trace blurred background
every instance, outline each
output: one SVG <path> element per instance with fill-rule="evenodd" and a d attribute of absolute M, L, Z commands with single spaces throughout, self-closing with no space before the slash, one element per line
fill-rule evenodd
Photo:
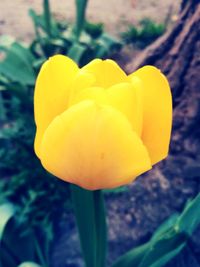
<path fill-rule="evenodd" d="M 35 80 L 42 63 L 50 56 L 59 53 L 69 56 L 82 66 L 94 58 L 113 58 L 128 73 L 146 64 L 156 65 L 167 75 L 172 89 L 174 110 L 174 117 L 172 139 L 168 158 L 154 167 L 151 171 L 140 177 L 132 185 L 112 190 L 105 190 L 105 194 L 109 228 L 109 248 L 108 265 L 112 264 L 119 256 L 128 250 L 150 241 L 159 225 L 174 229 L 178 219 L 183 222 L 186 237 L 182 243 L 173 242 L 170 246 L 166 247 L 169 251 L 166 262 L 159 265 L 149 265 L 144 267 L 156 266 L 179 267 L 200 267 L 200 229 L 197 225 L 200 221 L 200 201 L 194 206 L 191 201 L 198 195 L 200 188 L 200 75 L 200 3 L 196 0 L 159 1 L 153 0 L 117 0 L 102 1 L 94 0 L 64 0 L 60 1 L 50 0 L 16 0 L 14 1 L 0 1 L 0 267 L 9 267 L 22 266 L 23 262 L 34 262 L 40 265 L 25 265 L 29 267 L 39 266 L 46 267 L 82 267 L 83 265 L 68 184 L 57 179 L 46 172 L 41 166 L 33 151 L 35 128 L 33 113 L 33 92 Z M 190 207 L 190 212 L 184 212 L 184 207 Z M 180 246 L 180 250 L 174 250 Z"/>

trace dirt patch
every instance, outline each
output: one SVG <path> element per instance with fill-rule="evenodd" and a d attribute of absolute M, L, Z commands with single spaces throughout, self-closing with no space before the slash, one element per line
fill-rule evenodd
<path fill-rule="evenodd" d="M 136 23 L 140 20 L 145 17 L 151 18 L 158 22 L 163 22 L 169 14 L 174 20 L 174 17 L 177 13 L 179 8 L 180 0 L 176 1 L 172 0 L 165 1 L 165 0 L 160 1 L 154 0 L 146 1 L 148 0 L 116 0 L 90 0 L 88 4 L 87 15 L 88 19 L 95 22 L 104 22 L 107 31 L 115 35 L 124 30 L 128 24 Z M 11 35 L 23 40 L 29 40 L 33 35 L 33 25 L 27 11 L 32 8 L 41 13 L 42 7 L 42 0 L 16 0 L 14 1 L 0 1 L 0 34 L 4 34 Z M 66 19 L 70 21 L 74 20 L 75 9 L 74 0 L 59 0 L 61 1 L 51 0 L 51 8 L 54 14 L 61 19 Z"/>

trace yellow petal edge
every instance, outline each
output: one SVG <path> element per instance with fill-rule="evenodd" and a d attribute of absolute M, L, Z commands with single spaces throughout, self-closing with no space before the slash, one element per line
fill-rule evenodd
<path fill-rule="evenodd" d="M 168 154 L 170 138 L 171 134 L 172 122 L 172 99 L 170 87 L 168 82 L 166 78 L 158 68 L 151 66 L 145 66 L 132 73 L 129 77 L 130 80 L 136 77 L 142 81 L 143 85 L 143 101 L 144 105 L 143 114 L 142 139 L 144 144 L 147 148 L 151 159 L 152 165 L 160 161 L 165 158 Z"/>

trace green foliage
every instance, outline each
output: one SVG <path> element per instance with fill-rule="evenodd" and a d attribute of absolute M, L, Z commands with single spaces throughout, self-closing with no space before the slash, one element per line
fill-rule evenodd
<path fill-rule="evenodd" d="M 114 194 L 123 193 L 128 191 L 128 189 L 129 191 L 128 186 L 120 186 L 120 187 L 109 189 L 105 189 L 102 191 L 106 194 L 112 194 L 110 193 Z"/>
<path fill-rule="evenodd" d="M 0 212 L 1 216 L 0 223 L 0 266 L 13 267 L 19 266 L 20 267 L 39 267 L 40 265 L 44 267 L 49 267 L 49 258 L 50 246 L 52 239 L 52 225 L 48 224 L 45 232 L 40 229 L 36 228 L 30 227 L 30 225 L 26 224 L 19 220 L 19 216 L 16 216 L 16 210 L 10 203 L 6 203 L 0 206 Z M 43 246 L 38 245 L 42 242 Z"/>
<path fill-rule="evenodd" d="M 111 267 L 147 267 L 160 267 L 165 266 L 165 264 L 175 257 L 186 245 L 187 247 L 187 242 L 190 238 L 192 234 L 197 227 L 200 223 L 199 211 L 200 207 L 200 193 L 198 196 L 187 204 L 184 210 L 180 215 L 176 214 L 171 217 L 161 225 L 148 242 L 138 247 L 134 248 L 118 259 Z"/>
<path fill-rule="evenodd" d="M 24 262 L 17 267 L 41 267 L 41 265 L 39 265 L 33 262 Z"/>
<path fill-rule="evenodd" d="M 31 52 L 20 44 L 16 42 L 14 42 L 8 47 L 5 46 L 1 48 L 6 52 L 6 57 L 0 65 L 0 72 L 1 74 L 14 82 L 18 82 L 22 85 L 29 85 L 34 84 L 35 78 L 35 73 L 33 67 L 34 57 Z"/>
<path fill-rule="evenodd" d="M 54 230 L 53 224 L 48 221 L 44 227 L 40 227 L 39 225 L 33 225 L 24 221 L 22 211 L 7 202 L 0 206 L 0 266 L 13 267 L 19 266 L 20 267 L 40 267 L 38 266 L 49 267 L 50 259 L 50 247 L 52 243 Z M 71 187 L 72 191 L 72 195 L 75 205 L 75 212 L 79 229 L 84 256 L 86 260 L 87 266 L 101 267 L 105 267 L 106 247 L 106 226 L 104 205 L 102 191 L 87 191 L 72 185 Z"/>
<path fill-rule="evenodd" d="M 9 203 L 4 203 L 0 208 L 0 267 L 13 267 L 17 266 L 38 267 L 48 267 L 50 259 L 50 248 L 53 238 L 53 225 L 48 223 L 45 227 L 45 231 L 37 226 L 33 226 L 24 222 L 17 213 L 18 209 Z M 198 213 L 200 206 L 200 194 L 187 204 L 184 210 L 181 214 L 175 214 L 164 222 L 155 232 L 148 242 L 138 247 L 134 248 L 118 259 L 111 267 L 162 267 L 180 253 L 183 248 L 187 247 L 187 243 L 194 231 L 198 226 L 200 222 L 200 218 Z M 72 193 L 75 206 L 75 212 L 77 219 L 82 244 L 84 248 L 83 252 L 86 259 L 87 266 L 104 266 L 105 255 L 106 233 L 104 211 L 101 200 L 102 196 L 97 191 L 91 192 L 72 186 Z M 101 255 L 102 262 L 94 256 Z M 93 212 L 86 213 L 90 210 Z"/>
<path fill-rule="evenodd" d="M 84 27 L 86 32 L 93 38 L 95 39 L 99 37 L 100 37 L 104 30 L 104 25 L 101 23 L 91 23 L 87 21 L 85 23 L 85 27 Z"/>
<path fill-rule="evenodd" d="M 76 18 L 75 33 L 77 40 L 79 39 L 82 31 L 84 27 L 85 21 L 85 15 L 87 3 L 89 1 L 85 0 L 76 0 L 76 14 L 77 14 Z"/>
<path fill-rule="evenodd" d="M 33 9 L 29 13 L 34 23 L 36 39 L 31 43 L 31 51 L 37 58 L 44 59 L 54 54 L 60 53 L 66 55 L 67 55 L 73 59 L 81 66 L 86 64 L 93 59 L 97 57 L 103 58 L 107 57 L 113 53 L 121 48 L 121 43 L 117 40 L 104 32 L 102 24 L 93 24 L 85 21 L 85 13 L 87 4 L 87 0 L 76 0 L 76 21 L 75 25 L 68 23 L 64 24 L 56 21 L 51 14 L 49 5 L 45 5 L 44 12 L 42 15 L 37 15 Z"/>
<path fill-rule="evenodd" d="M 22 86 L 23 90 L 16 91 L 16 89 L 20 88 L 20 84 L 13 83 L 13 88 L 2 91 L 0 97 L 2 105 L 1 106 L 1 118 L 0 123 L 1 127 L 0 136 L 0 178 L 0 203 L 2 203 L 8 199 L 14 203 L 19 207 L 20 215 L 29 223 L 33 225 L 41 225 L 49 220 L 50 221 L 57 215 L 61 216 L 63 210 L 69 206 L 69 191 L 67 183 L 65 183 L 53 177 L 44 170 L 35 155 L 33 149 L 33 143 L 35 131 L 35 127 L 33 118 L 32 95 L 32 88 Z M 49 204 L 51 208 L 49 211 Z"/>
<path fill-rule="evenodd" d="M 134 26 L 129 26 L 129 28 L 126 32 L 122 33 L 122 37 L 125 42 L 125 43 L 129 43 L 134 44 L 141 48 L 143 48 L 148 45 L 154 41 L 166 31 L 166 25 L 164 24 L 158 24 L 154 22 L 150 19 L 146 18 L 146 19 L 141 20 L 138 27 Z"/>

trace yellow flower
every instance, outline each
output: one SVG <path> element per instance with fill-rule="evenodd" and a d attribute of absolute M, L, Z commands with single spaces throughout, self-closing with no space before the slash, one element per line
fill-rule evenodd
<path fill-rule="evenodd" d="M 96 59 L 81 69 L 70 59 L 61 55 L 55 55 L 44 63 L 38 76 L 36 83 L 34 99 L 35 120 L 37 127 L 35 142 L 35 151 L 45 169 L 59 178 L 87 189 L 92 190 L 107 188 L 112 188 L 130 183 L 139 175 L 150 169 L 153 165 L 167 156 L 171 131 L 172 117 L 172 102 L 170 88 L 166 78 L 158 69 L 152 66 L 146 66 L 127 76 L 119 66 L 113 61 Z"/>

